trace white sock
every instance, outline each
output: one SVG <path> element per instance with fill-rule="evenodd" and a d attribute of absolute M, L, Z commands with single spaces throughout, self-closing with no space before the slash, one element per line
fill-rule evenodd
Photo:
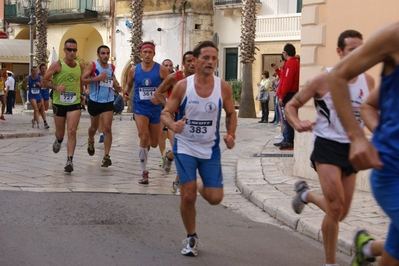
<path fill-rule="evenodd" d="M 369 258 L 373 258 L 375 256 L 373 256 L 371 251 L 371 247 L 373 240 L 368 241 L 365 245 L 363 245 L 362 249 L 362 253 Z"/>
<path fill-rule="evenodd" d="M 147 147 L 145 148 L 141 148 L 140 146 L 139 151 L 139 156 L 141 168 L 142 172 L 146 171 L 146 167 L 148 155 L 148 151 Z"/>
<path fill-rule="evenodd" d="M 311 190 L 308 190 L 304 191 L 301 195 L 301 201 L 305 203 L 309 202 L 306 200 L 307 195 L 310 191 Z"/>

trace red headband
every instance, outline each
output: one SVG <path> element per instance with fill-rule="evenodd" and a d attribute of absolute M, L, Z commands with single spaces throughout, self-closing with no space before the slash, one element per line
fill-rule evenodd
<path fill-rule="evenodd" d="M 149 48 L 155 52 L 155 46 L 152 44 L 148 43 L 143 45 L 142 44 L 140 51 L 142 51 L 147 48 Z"/>

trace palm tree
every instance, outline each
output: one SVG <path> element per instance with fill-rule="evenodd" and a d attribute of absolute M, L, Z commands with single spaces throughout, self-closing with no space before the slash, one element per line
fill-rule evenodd
<path fill-rule="evenodd" d="M 240 53 L 241 63 L 243 63 L 242 72 L 242 85 L 240 106 L 238 116 L 242 118 L 256 118 L 256 114 L 253 93 L 252 70 L 253 63 L 255 59 L 255 44 L 256 22 L 256 5 L 255 0 L 242 0 L 241 34 Z"/>
<path fill-rule="evenodd" d="M 144 5 L 143 0 L 132 0 L 131 5 L 131 16 L 132 20 L 131 35 L 131 59 L 133 64 L 135 65 L 141 62 L 140 53 L 140 47 L 143 42 L 142 37 L 143 39 L 143 34 L 142 30 L 143 24 L 143 16 L 144 12 L 143 9 Z"/>
<path fill-rule="evenodd" d="M 36 18 L 36 39 L 35 43 L 36 49 L 36 53 L 35 57 L 36 65 L 43 63 L 47 64 L 48 62 L 47 45 L 47 27 L 48 29 L 47 22 L 48 12 L 47 10 L 42 8 L 42 6 L 41 1 L 36 0 L 35 16 Z"/>

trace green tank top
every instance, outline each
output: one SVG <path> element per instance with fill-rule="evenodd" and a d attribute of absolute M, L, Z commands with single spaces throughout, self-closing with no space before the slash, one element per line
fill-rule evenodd
<path fill-rule="evenodd" d="M 81 70 L 79 62 L 75 61 L 77 66 L 73 67 L 69 67 L 62 59 L 60 60 L 61 66 L 61 72 L 53 75 L 53 83 L 57 85 L 63 84 L 66 88 L 66 92 L 61 93 L 56 90 L 53 91 L 53 103 L 60 105 L 72 105 L 81 103 L 80 96 L 80 86 Z"/>
<path fill-rule="evenodd" d="M 4 95 L 4 81 L 2 77 L 0 77 L 0 96 Z"/>

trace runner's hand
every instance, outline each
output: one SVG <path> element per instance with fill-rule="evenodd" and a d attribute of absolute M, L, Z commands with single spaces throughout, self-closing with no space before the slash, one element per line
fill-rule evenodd
<path fill-rule="evenodd" d="M 223 138 L 227 148 L 230 149 L 234 148 L 235 144 L 235 140 L 232 136 L 227 134 L 228 135 L 224 135 Z"/>
<path fill-rule="evenodd" d="M 183 116 L 182 119 L 175 122 L 174 123 L 171 129 L 172 129 L 173 132 L 177 133 L 181 133 L 183 130 L 185 126 L 186 122 L 186 116 Z"/>
<path fill-rule="evenodd" d="M 363 137 L 352 140 L 350 146 L 350 150 L 349 159 L 353 166 L 357 170 L 363 170 L 371 168 L 378 169 L 382 168 L 383 164 L 379 157 L 378 152 L 374 146 L 363 136 Z"/>

